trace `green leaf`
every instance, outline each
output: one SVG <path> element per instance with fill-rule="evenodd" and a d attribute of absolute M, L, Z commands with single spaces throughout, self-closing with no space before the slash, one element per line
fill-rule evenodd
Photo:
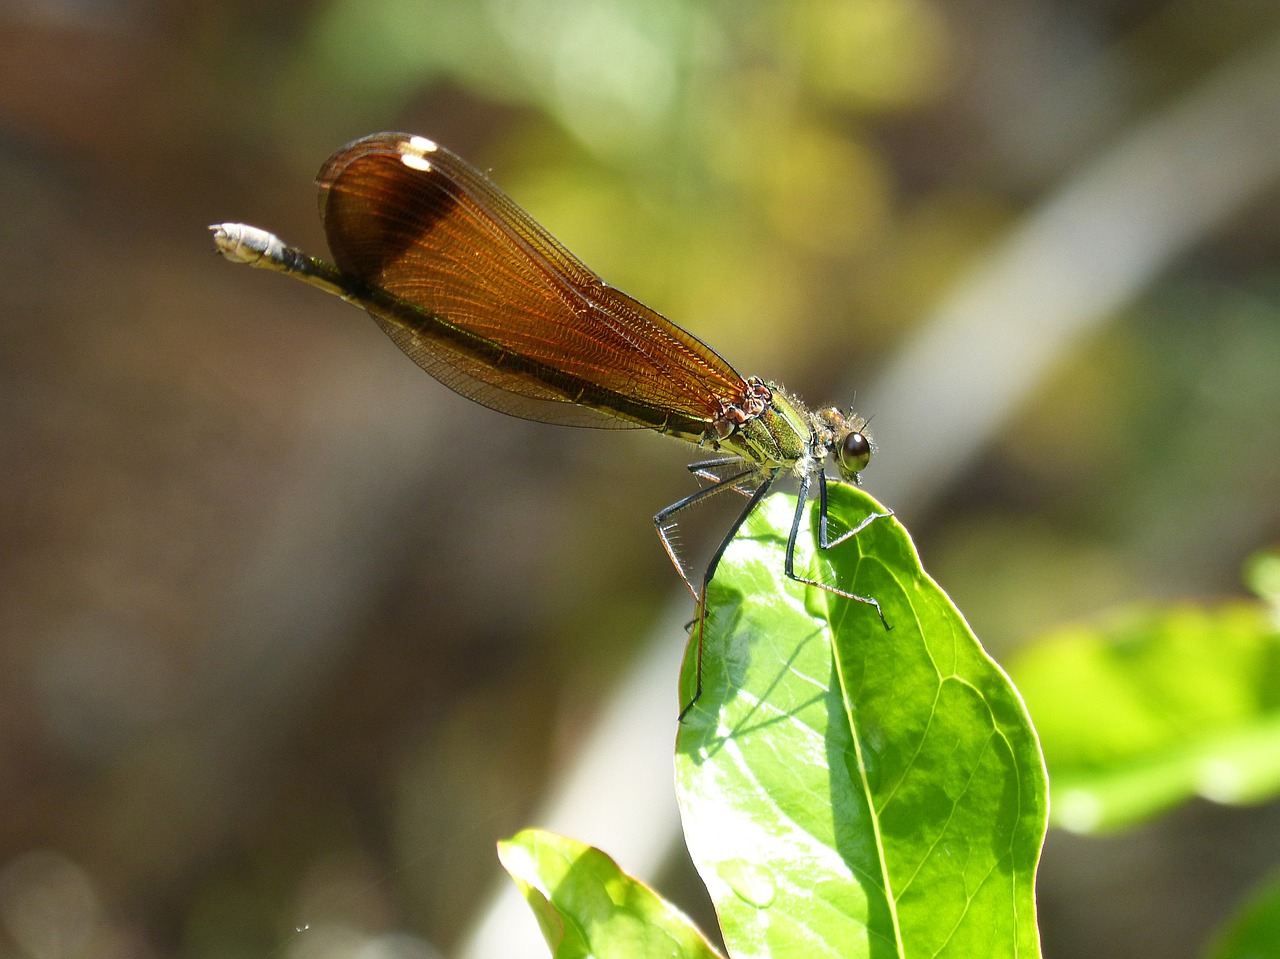
<path fill-rule="evenodd" d="M 702 694 L 678 733 L 677 786 L 688 847 L 715 904 L 729 951 L 734 957 L 1038 957 L 1034 878 L 1046 825 L 1046 782 L 1036 739 L 1016 689 L 980 646 L 956 608 L 922 569 L 907 533 L 895 519 L 878 518 L 850 540 L 817 556 L 798 547 L 797 569 L 879 601 L 891 629 L 886 630 L 872 607 L 785 579 L 781 573 L 795 499 L 771 495 L 730 546 L 709 591 Z M 868 495 L 833 483 L 829 512 L 846 526 L 881 508 Z M 691 695 L 695 655 L 691 647 L 681 686 Z"/>
<path fill-rule="evenodd" d="M 1269 879 L 1225 925 L 1219 932 L 1205 953 L 1206 959 L 1280 959 L 1280 874 Z"/>
<path fill-rule="evenodd" d="M 1280 636 L 1265 604 L 1237 602 L 1206 608 L 1185 605 L 1166 609 L 1130 608 L 1098 622 L 1063 629 L 1028 648 L 1011 667 L 1036 722 L 1051 773 L 1053 824 L 1081 833 L 1112 830 L 1141 822 L 1196 794 L 1223 803 L 1258 802 L 1280 792 Z"/>
<path fill-rule="evenodd" d="M 718 954 L 685 915 L 643 884 L 621 870 L 612 859 L 594 847 L 541 830 L 529 829 L 498 845 L 499 858 L 529 903 L 555 959 L 576 959 L 580 957 L 643 959 L 714 959 Z"/>

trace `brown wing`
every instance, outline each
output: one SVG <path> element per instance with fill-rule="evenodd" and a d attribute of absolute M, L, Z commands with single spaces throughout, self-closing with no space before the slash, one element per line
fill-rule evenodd
<path fill-rule="evenodd" d="M 725 402 L 737 401 L 745 387 L 744 379 L 703 342 L 630 297 L 606 285 L 484 176 L 450 152 L 421 137 L 385 132 L 353 142 L 328 159 L 318 177 L 326 236 L 339 268 L 421 312 L 423 322 L 412 325 L 369 311 L 416 363 L 457 392 L 501 411 L 531 419 L 576 425 L 647 426 L 697 434 Z"/>

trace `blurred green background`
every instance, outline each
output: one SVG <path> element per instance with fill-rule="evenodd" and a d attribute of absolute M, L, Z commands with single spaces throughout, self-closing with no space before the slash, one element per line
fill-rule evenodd
<path fill-rule="evenodd" d="M 1240 562 L 1280 536 L 1280 15 L 1275 2 L 800 0 L 789 3 L 670 0 L 379 0 L 279 3 L 35 2 L 0 4 L 0 956 L 454 956 L 496 879 L 493 843 L 530 822 L 653 633 L 678 584 L 651 530 L 652 513 L 692 489 L 685 448 L 645 434 L 564 430 L 507 419 L 457 398 L 414 367 L 359 313 L 300 285 L 230 267 L 213 254 L 205 224 L 244 219 L 324 254 L 311 180 L 325 156 L 350 139 L 385 128 L 426 134 L 472 160 L 605 278 L 699 334 L 741 370 L 781 381 L 815 404 L 856 405 L 880 443 L 866 483 L 914 532 L 924 561 L 998 658 L 1049 626 L 1132 598 L 1237 594 Z M 1227 810 L 1199 802 L 1137 832 L 1101 840 L 1051 835 L 1040 883 L 1044 952 L 1051 957 L 1187 957 L 1280 855 L 1280 809 Z M 706 926 L 713 924 L 688 865 L 677 857 L 652 878 Z M 674 741 L 678 651 L 669 658 L 667 741 Z M 1018 258 L 1046 237 L 1081 257 Z M 638 816 L 620 795 L 597 813 L 620 822 Z"/>

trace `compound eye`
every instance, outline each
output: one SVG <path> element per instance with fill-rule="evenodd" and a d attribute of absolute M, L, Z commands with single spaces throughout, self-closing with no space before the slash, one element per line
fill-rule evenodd
<path fill-rule="evenodd" d="M 841 471 L 847 476 L 854 476 L 862 470 L 866 468 L 871 457 L 872 449 L 870 441 L 862 432 L 852 431 L 843 438 L 837 453 L 838 460 Z"/>

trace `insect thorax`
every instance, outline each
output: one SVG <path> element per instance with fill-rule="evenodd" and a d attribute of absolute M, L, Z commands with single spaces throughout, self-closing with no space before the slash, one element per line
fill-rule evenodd
<path fill-rule="evenodd" d="M 753 377 L 748 382 L 748 389 L 741 403 L 728 404 L 713 424 L 715 435 L 709 437 L 719 448 L 728 450 L 765 469 L 791 468 L 811 457 L 816 436 L 814 417 L 804 405 L 780 387 Z"/>

